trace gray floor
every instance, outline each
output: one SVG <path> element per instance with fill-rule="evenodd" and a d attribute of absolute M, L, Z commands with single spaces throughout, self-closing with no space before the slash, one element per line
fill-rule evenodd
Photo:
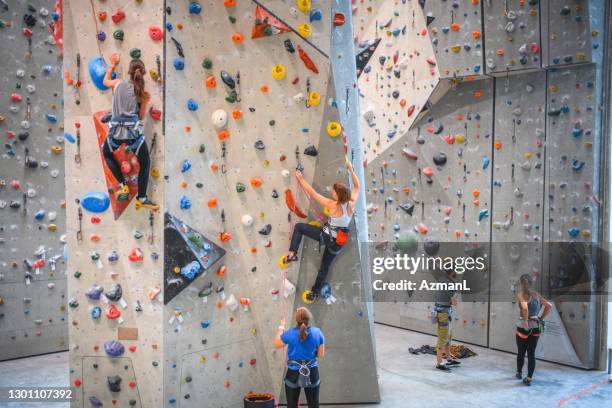
<path fill-rule="evenodd" d="M 608 407 L 612 406 L 612 383 L 607 383 L 607 376 L 604 372 L 579 370 L 543 362 L 538 362 L 533 385 L 527 388 L 513 377 L 515 360 L 514 355 L 478 347 L 469 346 L 480 355 L 462 361 L 462 365 L 451 373 L 444 373 L 434 369 L 434 357 L 427 355 L 416 356 L 408 353 L 408 348 L 434 343 L 434 337 L 377 324 L 376 329 L 379 376 L 383 402 L 379 405 L 363 405 L 358 407 L 406 408 L 415 407 L 437 408 L 514 407 Z M 67 352 L 4 362 L 0 362 L 0 387 L 13 386 L 67 386 L 69 382 L 67 359 Z M 68 404 L 32 404 L 0 403 L 0 407 L 68 407 Z"/>

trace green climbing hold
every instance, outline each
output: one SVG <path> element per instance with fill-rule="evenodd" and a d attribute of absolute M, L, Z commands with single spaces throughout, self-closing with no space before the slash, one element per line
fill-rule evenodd
<path fill-rule="evenodd" d="M 407 231 L 400 233 L 398 238 L 396 244 L 398 250 L 404 253 L 410 253 L 415 251 L 418 247 L 418 241 L 416 236 L 414 233 Z"/>
<path fill-rule="evenodd" d="M 201 144 L 199 147 L 199 153 L 205 153 L 206 148 L 204 144 Z"/>
<path fill-rule="evenodd" d="M 203 248 L 204 246 L 204 241 L 203 237 L 198 234 L 192 233 L 187 236 L 189 241 L 199 248 Z"/>
<path fill-rule="evenodd" d="M 82 273 L 79 271 L 75 271 L 74 276 L 74 277 L 78 279 L 79 278 L 81 277 Z"/>
<path fill-rule="evenodd" d="M 113 33 L 113 37 L 115 40 L 122 41 L 124 40 L 124 31 L 122 30 L 117 30 Z"/>
<path fill-rule="evenodd" d="M 132 48 L 129 53 L 130 57 L 134 59 L 139 59 L 141 56 L 141 50 L 137 48 Z"/>
<path fill-rule="evenodd" d="M 246 189 L 246 187 L 244 183 L 238 182 L 236 184 L 236 191 L 239 193 L 243 193 Z"/>
<path fill-rule="evenodd" d="M 211 59 L 209 58 L 204 58 L 202 62 L 202 67 L 207 70 L 212 69 L 213 65 L 213 63 Z"/>
<path fill-rule="evenodd" d="M 198 182 L 197 184 L 196 182 L 196 187 L 199 188 L 203 188 L 203 184 L 202 182 Z"/>
<path fill-rule="evenodd" d="M 251 272 L 254 272 L 252 273 L 256 272 L 257 268 L 258 267 L 254 266 L 251 268 Z"/>
<path fill-rule="evenodd" d="M 235 103 L 237 100 L 237 93 L 235 90 L 231 90 L 228 95 L 225 99 L 228 103 Z"/>
<path fill-rule="evenodd" d="M 135 406 L 137 402 L 135 399 L 130 399 L 129 401 L 129 405 L 131 406 Z"/>
<path fill-rule="evenodd" d="M 569 15 L 571 13 L 571 9 L 570 6 L 566 5 L 561 8 L 560 14 L 564 16 Z"/>

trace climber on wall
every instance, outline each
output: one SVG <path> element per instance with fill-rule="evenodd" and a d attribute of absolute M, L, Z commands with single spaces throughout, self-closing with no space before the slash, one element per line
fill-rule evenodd
<path fill-rule="evenodd" d="M 285 321 L 281 320 L 274 342 L 275 348 L 282 348 L 288 345 L 287 354 L 287 370 L 284 382 L 288 408 L 298 408 L 300 393 L 303 387 L 307 398 L 308 408 L 319 408 L 319 398 L 320 378 L 318 368 L 318 360 L 323 358 L 325 353 L 325 337 L 320 329 L 311 325 L 312 321 L 312 315 L 306 307 L 301 307 L 296 310 L 295 317 L 297 326 L 285 331 Z"/>
<path fill-rule="evenodd" d="M 320 194 L 304 179 L 300 170 L 296 171 L 296 178 L 308 197 L 313 198 L 323 207 L 328 209 L 329 216 L 327 222 L 321 227 L 303 223 L 297 223 L 294 228 L 288 253 L 285 259 L 287 263 L 299 260 L 297 254 L 303 235 L 323 243 L 325 247 L 317 277 L 311 291 L 306 294 L 307 301 L 311 303 L 318 298 L 332 262 L 348 240 L 349 225 L 359 193 L 359 181 L 348 159 L 345 155 L 345 164 L 350 173 L 354 187 L 351 192 L 346 184 L 339 182 L 334 183 L 330 199 Z"/>
<path fill-rule="evenodd" d="M 126 200 L 129 194 L 129 187 L 125 181 L 124 176 L 120 168 L 121 164 L 115 160 L 113 152 L 123 144 L 127 145 L 135 154 L 139 162 L 137 208 L 141 207 L 156 210 L 160 207 L 147 197 L 147 190 L 150 166 L 150 155 L 143 131 L 142 121 L 145 115 L 147 103 L 150 99 L 150 95 L 145 89 L 144 75 L 145 71 L 144 63 L 139 59 L 133 59 L 130 63 L 128 72 L 129 80 L 113 79 L 113 73 L 120 60 L 119 54 L 114 53 L 110 58 L 111 64 L 104 77 L 103 84 L 113 90 L 112 109 L 112 114 L 109 125 L 109 131 L 103 147 L 103 152 L 106 164 L 120 184 L 118 189 L 115 193 L 118 200 Z"/>

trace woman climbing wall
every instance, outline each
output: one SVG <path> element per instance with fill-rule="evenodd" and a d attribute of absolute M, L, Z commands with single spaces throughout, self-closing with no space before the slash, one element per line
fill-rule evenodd
<path fill-rule="evenodd" d="M 121 168 L 121 164 L 116 162 L 113 152 L 123 144 L 134 152 L 139 161 L 138 184 L 138 192 L 136 204 L 136 208 L 144 207 L 155 211 L 160 207 L 147 197 L 147 192 L 150 164 L 150 155 L 143 131 L 142 121 L 145 115 L 147 103 L 150 99 L 150 95 L 145 89 L 144 75 L 145 71 L 144 63 L 139 59 L 133 59 L 130 63 L 128 72 L 129 81 L 118 79 L 112 79 L 114 71 L 120 60 L 119 54 L 113 54 L 110 58 L 111 64 L 105 75 L 103 84 L 113 90 L 112 109 L 112 114 L 109 125 L 109 131 L 103 147 L 103 152 L 107 166 L 120 184 L 118 189 L 115 193 L 117 200 L 127 200 L 129 196 L 129 187 L 125 181 Z"/>
<path fill-rule="evenodd" d="M 301 389 L 304 388 L 309 408 L 319 408 L 319 398 L 320 378 L 318 368 L 318 360 L 324 357 L 325 349 L 325 339 L 321 330 L 311 325 L 312 315 L 306 307 L 301 307 L 296 310 L 295 317 L 297 326 L 285 331 L 284 320 L 281 321 L 274 343 L 275 348 L 282 348 L 286 345 L 288 346 L 287 355 L 288 359 L 285 380 L 285 390 L 288 408 L 297 408 Z"/>
<path fill-rule="evenodd" d="M 309 303 L 314 302 L 319 296 L 332 262 L 348 240 L 349 225 L 352 217 L 354 207 L 359 194 L 359 181 L 347 157 L 345 155 L 345 163 L 350 173 L 354 187 L 351 192 L 345 183 L 335 182 L 331 194 L 332 198 L 328 198 L 318 193 L 309 183 L 304 180 L 300 170 L 296 171 L 296 178 L 308 197 L 313 198 L 322 206 L 328 209 L 329 216 L 327 222 L 321 227 L 303 223 L 295 224 L 288 253 L 285 259 L 286 264 L 298 260 L 297 254 L 303 235 L 323 243 L 325 247 L 317 277 L 311 291 L 306 292 L 304 300 Z"/>
<path fill-rule="evenodd" d="M 542 333 L 544 328 L 544 319 L 550 312 L 552 308 L 551 304 L 538 293 L 531 290 L 532 278 L 529 274 L 523 274 L 520 278 L 520 288 L 518 296 L 519 306 L 519 317 L 517 323 L 516 334 L 517 352 L 517 365 L 516 378 L 521 380 L 525 354 L 528 353 L 528 370 L 527 377 L 523 378 L 523 383 L 528 386 L 532 384 L 531 383 L 536 364 L 535 353 L 539 337 Z M 543 305 L 543 311 L 540 316 L 540 311 Z"/>

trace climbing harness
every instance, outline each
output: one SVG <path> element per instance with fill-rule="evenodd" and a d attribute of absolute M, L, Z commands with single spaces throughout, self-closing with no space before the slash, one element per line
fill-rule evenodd
<path fill-rule="evenodd" d="M 298 373 L 298 377 L 297 382 L 293 382 L 285 378 L 285 383 L 288 387 L 293 388 L 314 388 L 320 385 L 320 379 L 318 379 L 316 383 L 312 383 L 310 379 L 310 369 L 308 366 L 316 361 L 316 359 L 311 360 L 302 360 L 298 361 L 294 360 L 288 360 L 286 364 L 294 364 L 299 366 Z"/>
<path fill-rule="evenodd" d="M 137 140 L 144 135 L 143 130 L 143 125 L 138 116 L 139 115 L 111 115 L 109 122 L 109 128 L 107 136 L 108 139 L 115 139 L 116 132 L 120 129 L 125 129 L 129 135 L 129 139 Z M 110 145 L 108 146 L 112 148 L 114 146 Z M 104 118 L 102 121 L 104 122 Z"/>

